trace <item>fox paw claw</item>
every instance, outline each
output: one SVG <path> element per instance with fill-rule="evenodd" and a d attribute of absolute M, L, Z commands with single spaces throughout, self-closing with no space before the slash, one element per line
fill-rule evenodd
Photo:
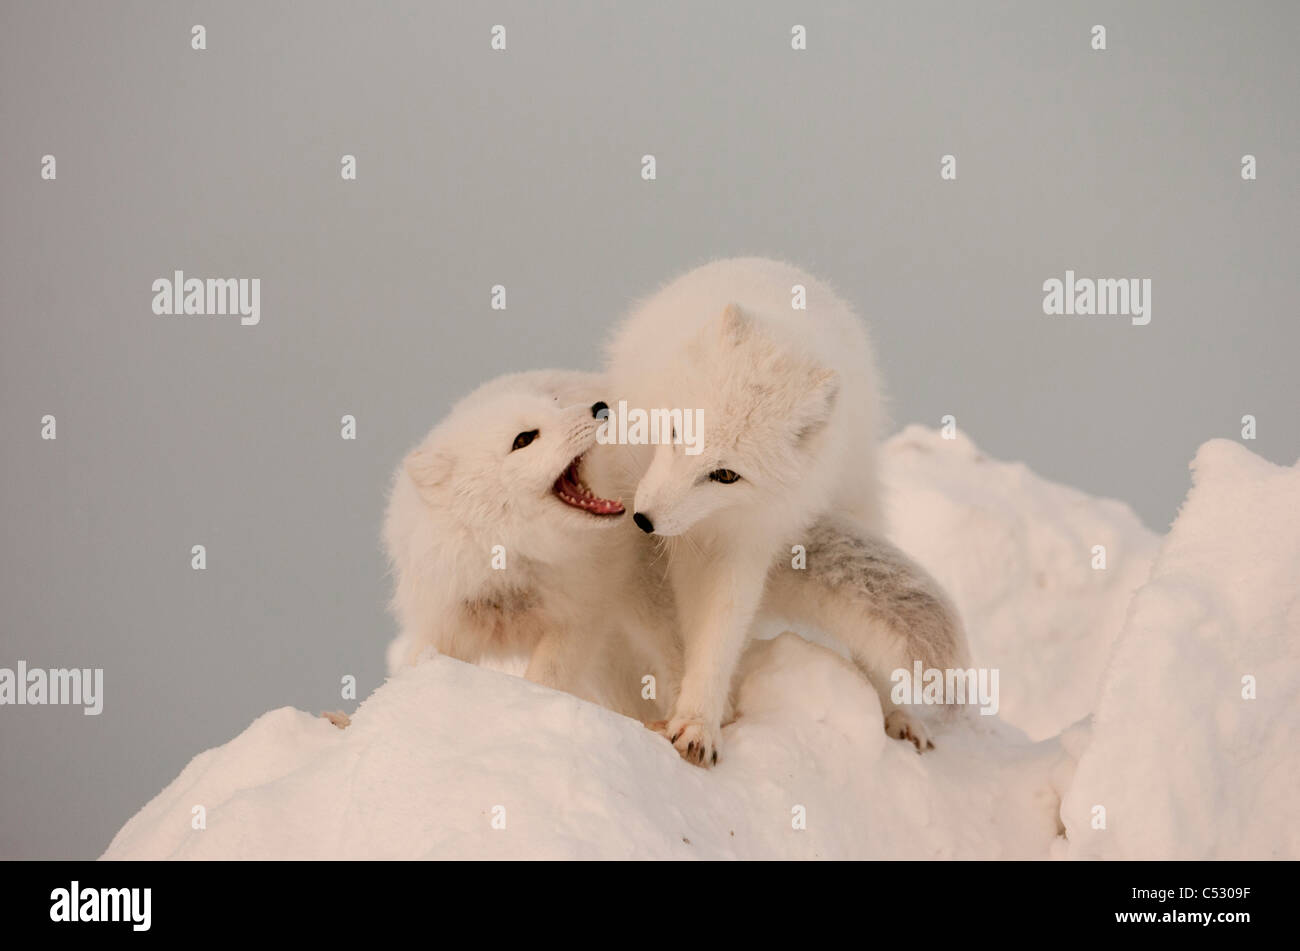
<path fill-rule="evenodd" d="M 920 722 L 914 719 L 905 711 L 901 709 L 895 709 L 886 716 L 884 723 L 885 732 L 892 738 L 910 741 L 919 754 L 935 748 L 925 728 Z"/>
<path fill-rule="evenodd" d="M 720 725 L 711 725 L 700 719 L 686 718 L 675 718 L 667 724 L 663 732 L 679 753 L 687 762 L 706 768 L 717 764 L 720 746 Z"/>

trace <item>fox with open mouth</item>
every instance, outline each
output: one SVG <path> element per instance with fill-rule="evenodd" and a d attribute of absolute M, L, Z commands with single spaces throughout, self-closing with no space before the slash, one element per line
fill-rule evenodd
<path fill-rule="evenodd" d="M 681 666 L 673 607 L 666 587 L 644 583 L 654 554 L 624 516 L 622 501 L 597 495 L 587 484 L 586 464 L 606 412 L 598 374 L 563 371 L 535 371 L 496 378 L 465 397 L 403 462 L 395 475 L 385 524 L 385 540 L 396 583 L 392 606 L 403 631 L 388 652 L 390 671 L 413 659 L 427 647 L 471 663 L 529 658 L 524 676 L 646 721 L 665 714 L 661 699 L 673 697 Z M 654 677 L 655 689 L 645 690 L 646 676 Z"/>
<path fill-rule="evenodd" d="M 608 408 L 601 398 L 608 386 L 601 375 L 569 371 L 539 371 L 498 377 L 470 394 L 407 456 L 395 474 L 385 525 L 385 541 L 396 582 L 392 605 L 402 630 L 387 653 L 390 673 L 415 660 L 426 647 L 470 663 L 527 661 L 526 678 L 590 700 L 665 731 L 678 699 L 686 662 L 681 617 L 663 551 L 631 520 L 623 497 L 630 447 L 598 443 L 597 434 Z M 786 547 L 771 551 L 761 615 L 817 626 L 851 649 L 855 659 L 890 655 L 897 627 L 961 629 L 945 594 L 925 571 L 882 538 L 865 535 L 852 522 L 828 515 L 800 536 L 807 553 L 807 568 L 792 570 Z M 922 750 L 932 745 L 923 727 L 897 710 L 886 717 L 885 730 Z M 733 718 L 736 683 L 731 683 L 719 715 L 723 723 Z"/>

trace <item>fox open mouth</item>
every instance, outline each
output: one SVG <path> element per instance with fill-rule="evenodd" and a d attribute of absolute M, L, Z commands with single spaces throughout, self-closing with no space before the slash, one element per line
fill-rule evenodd
<path fill-rule="evenodd" d="M 552 491 L 555 496 L 568 505 L 598 516 L 616 516 L 624 513 L 624 507 L 619 501 L 597 497 L 582 481 L 579 472 L 582 455 L 573 460 L 554 483 Z"/>

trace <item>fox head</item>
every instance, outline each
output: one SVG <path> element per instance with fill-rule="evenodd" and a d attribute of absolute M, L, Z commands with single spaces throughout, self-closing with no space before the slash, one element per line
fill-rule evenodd
<path fill-rule="evenodd" d="M 699 454 L 688 454 L 678 441 L 656 445 L 635 493 L 634 520 L 644 532 L 667 536 L 680 535 L 705 519 L 764 505 L 777 510 L 788 507 L 800 484 L 815 481 L 815 470 L 826 448 L 826 435 L 839 390 L 838 374 L 773 338 L 758 322 L 732 304 L 701 330 L 667 383 L 685 410 L 701 408 L 706 436 Z"/>
<path fill-rule="evenodd" d="M 509 375 L 487 383 L 457 404 L 447 418 L 405 459 L 397 478 L 414 487 L 420 503 L 440 526 L 456 526 L 463 536 L 479 539 L 485 546 L 503 545 L 508 552 L 543 558 L 572 546 L 571 534 L 618 521 L 624 507 L 616 500 L 599 498 L 587 488 L 582 476 L 582 456 L 592 447 L 607 405 L 592 398 L 598 378 L 588 374 L 542 371 Z"/>

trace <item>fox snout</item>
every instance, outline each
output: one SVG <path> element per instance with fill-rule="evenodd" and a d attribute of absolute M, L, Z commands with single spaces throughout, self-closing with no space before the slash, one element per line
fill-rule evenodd
<path fill-rule="evenodd" d="M 683 512 L 681 506 L 673 502 L 671 498 L 661 493 L 645 493 L 639 486 L 633 505 L 633 521 L 642 532 L 667 537 L 678 535 L 689 528 L 692 520 L 683 521 Z"/>
<path fill-rule="evenodd" d="M 585 408 L 572 407 L 564 410 L 565 414 L 577 411 L 580 414 L 569 433 L 569 439 L 579 438 L 583 445 L 583 452 L 590 444 L 589 440 L 594 438 L 604 420 L 608 417 L 610 411 L 607 403 L 603 401 L 598 401 L 590 405 L 590 417 L 596 421 L 594 426 L 587 420 Z"/>
<path fill-rule="evenodd" d="M 738 503 L 735 490 L 718 490 L 711 479 L 705 478 L 688 461 L 680 460 L 674 463 L 670 452 L 662 452 L 637 485 L 633 507 L 633 522 L 645 533 L 665 537 L 682 535 L 704 520 Z"/>
<path fill-rule="evenodd" d="M 683 497 L 689 490 L 689 485 L 676 465 L 671 445 L 662 444 L 656 447 L 650 465 L 636 486 L 633 508 L 633 522 L 646 534 L 656 533 L 662 536 L 670 536 L 678 534 L 684 526 L 679 525 Z"/>

